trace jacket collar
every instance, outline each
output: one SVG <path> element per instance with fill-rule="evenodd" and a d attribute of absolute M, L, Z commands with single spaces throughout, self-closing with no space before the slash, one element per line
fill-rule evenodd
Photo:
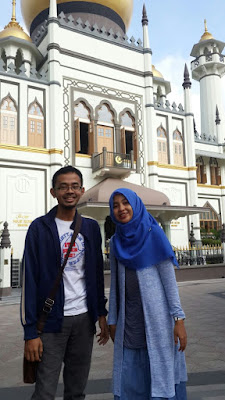
<path fill-rule="evenodd" d="M 54 234 L 57 233 L 57 228 L 55 222 L 55 220 L 57 212 L 57 207 L 59 206 L 55 206 L 43 217 L 44 221 L 50 228 Z M 88 229 L 86 229 L 86 224 L 84 227 L 83 221 L 84 221 L 82 217 L 82 223 L 80 231 L 80 233 L 88 239 L 89 235 Z M 77 214 L 78 214 L 77 210 L 76 210 L 74 219 L 70 227 L 70 228 L 74 230 L 76 221 Z"/>

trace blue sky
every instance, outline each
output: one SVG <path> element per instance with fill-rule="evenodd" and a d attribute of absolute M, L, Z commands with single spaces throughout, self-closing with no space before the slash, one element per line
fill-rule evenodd
<path fill-rule="evenodd" d="M 146 0 L 145 1 L 149 22 L 149 29 L 150 43 L 153 54 L 153 63 L 156 67 L 163 75 L 165 79 L 171 81 L 172 92 L 169 100 L 183 103 L 182 88 L 184 63 L 186 62 L 190 66 L 191 57 L 189 56 L 193 45 L 199 41 L 204 31 L 204 20 L 206 17 L 208 30 L 215 38 L 221 41 L 225 41 L 225 30 L 224 26 L 225 12 L 225 0 Z M 143 0 L 134 0 L 134 11 L 132 21 L 128 33 L 129 38 L 133 35 L 136 39 L 142 38 L 142 27 L 141 22 L 142 14 Z M 12 0 L 1 0 L 0 26 L 1 30 L 11 19 L 11 8 Z M 193 82 L 193 88 L 192 92 L 194 109 L 198 109 L 199 98 L 198 89 L 198 83 Z M 20 10 L 20 0 L 17 0 L 17 19 L 23 27 L 23 21 Z M 199 120 L 199 115 L 196 115 L 196 119 Z"/>

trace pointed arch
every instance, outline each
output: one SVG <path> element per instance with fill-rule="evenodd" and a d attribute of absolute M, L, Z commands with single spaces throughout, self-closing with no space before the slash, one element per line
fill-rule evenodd
<path fill-rule="evenodd" d="M 210 203 L 208 200 L 204 205 L 203 207 L 209 208 L 209 210 L 200 214 L 200 226 L 201 228 L 206 230 L 206 232 L 210 232 L 213 229 L 217 230 L 221 229 L 221 220 L 219 215 Z"/>
<path fill-rule="evenodd" d="M 44 114 L 43 109 L 41 105 L 38 101 L 36 97 L 35 99 L 28 107 L 28 146 L 33 147 L 43 148 L 44 146 Z"/>
<path fill-rule="evenodd" d="M 216 158 L 210 158 L 210 169 L 211 185 L 221 185 L 221 172 L 220 167 Z"/>
<path fill-rule="evenodd" d="M 130 154 L 132 150 L 133 151 L 134 159 L 134 161 L 137 161 L 137 152 L 138 154 L 137 146 L 138 148 L 137 139 L 137 133 L 135 121 L 135 117 L 133 113 L 129 108 L 125 108 L 119 115 L 119 119 L 121 128 L 120 133 L 121 131 L 121 153 L 128 154 Z"/>
<path fill-rule="evenodd" d="M 5 49 L 3 48 L 1 52 L 1 58 L 4 64 L 3 68 L 5 69 L 3 70 L 7 70 L 7 58 Z"/>
<path fill-rule="evenodd" d="M 97 129 L 97 149 L 98 153 L 102 152 L 103 147 L 106 147 L 108 152 L 114 152 L 114 135 L 115 123 L 117 116 L 116 117 L 116 112 L 113 108 L 109 101 L 104 100 L 96 107 Z"/>
<path fill-rule="evenodd" d="M 168 164 L 168 141 L 166 129 L 161 124 L 157 129 L 157 138 L 158 156 L 158 161 L 159 163 Z"/>
<path fill-rule="evenodd" d="M 20 69 L 24 61 L 24 57 L 23 54 L 22 49 L 19 48 L 17 51 L 15 59 L 15 70 L 16 74 L 20 75 Z"/>
<path fill-rule="evenodd" d="M 206 168 L 203 158 L 204 157 L 198 157 L 196 161 L 197 171 L 196 170 L 197 176 L 197 183 L 199 184 L 203 184 L 207 183 L 207 179 Z"/>
<path fill-rule="evenodd" d="M 18 133 L 17 135 L 18 127 L 18 115 L 16 102 L 10 94 L 9 92 L 8 95 L 2 99 L 1 103 L 0 104 L 0 117 L 1 121 L 0 132 L 0 143 L 3 144 L 18 144 Z"/>
<path fill-rule="evenodd" d="M 173 150 L 174 164 L 176 165 L 183 166 L 184 164 L 184 152 L 183 137 L 181 132 L 176 128 L 173 133 Z"/>
<path fill-rule="evenodd" d="M 156 99 L 157 102 L 160 103 L 162 94 L 162 90 L 160 86 L 157 86 Z"/>
<path fill-rule="evenodd" d="M 75 145 L 75 153 L 87 154 L 92 155 L 94 151 L 94 126 L 93 113 L 93 109 L 89 103 L 84 98 L 78 98 L 74 103 L 74 123 Z"/>

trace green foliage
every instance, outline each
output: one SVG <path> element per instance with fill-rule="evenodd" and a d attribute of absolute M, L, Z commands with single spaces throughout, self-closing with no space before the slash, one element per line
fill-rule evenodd
<path fill-rule="evenodd" d="M 217 239 L 209 238 L 203 238 L 202 240 L 202 244 L 205 245 L 209 245 L 213 246 L 217 245 L 221 245 L 221 240 Z"/>
<path fill-rule="evenodd" d="M 221 230 L 219 230 L 211 229 L 209 233 L 205 228 L 201 228 L 200 230 L 201 234 L 202 244 L 205 245 L 221 245 Z"/>

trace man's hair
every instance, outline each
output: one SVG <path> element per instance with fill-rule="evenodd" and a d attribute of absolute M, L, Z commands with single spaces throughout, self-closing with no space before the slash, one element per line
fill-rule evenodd
<path fill-rule="evenodd" d="M 81 171 L 74 167 L 70 165 L 71 166 L 66 166 L 61 168 L 57 171 L 55 173 L 52 178 L 52 187 L 54 188 L 56 183 L 57 177 L 60 175 L 70 173 L 74 173 L 79 176 L 81 182 L 81 186 L 83 186 L 83 176 L 81 172 Z"/>

